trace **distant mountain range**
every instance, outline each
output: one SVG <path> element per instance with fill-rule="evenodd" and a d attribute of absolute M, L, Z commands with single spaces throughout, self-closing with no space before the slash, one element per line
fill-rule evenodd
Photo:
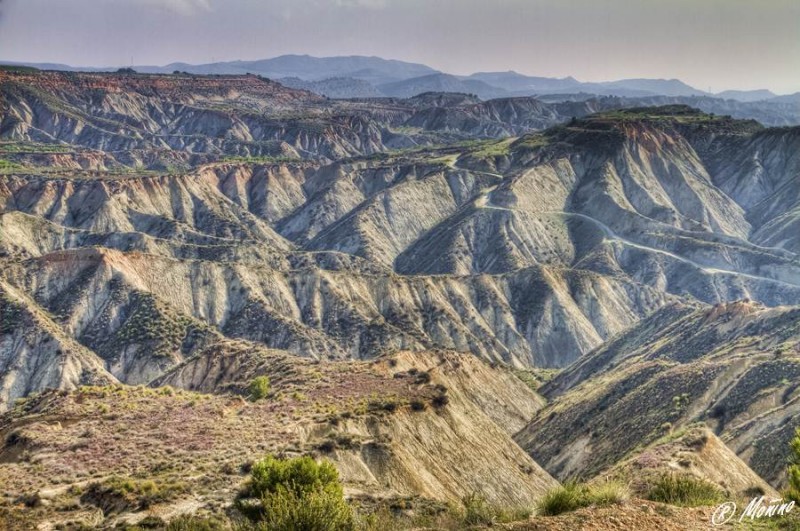
<path fill-rule="evenodd" d="M 627 79 L 605 82 L 581 82 L 572 77 L 556 78 L 529 76 L 512 71 L 502 72 L 481 72 L 466 76 L 449 75 L 422 64 L 364 56 L 313 57 L 308 55 L 284 55 L 275 58 L 251 61 L 231 61 L 202 64 L 172 63 L 164 66 L 142 65 L 131 67 L 139 73 L 171 73 L 176 71 L 202 75 L 240 75 L 250 73 L 279 81 L 292 88 L 301 88 L 333 98 L 355 98 L 389 96 L 406 98 L 427 92 L 456 92 L 474 94 L 483 99 L 503 97 L 583 93 L 606 96 L 633 97 L 668 96 L 676 97 L 708 96 L 745 102 L 752 102 L 776 98 L 775 94 L 765 89 L 746 91 L 730 90 L 714 94 L 697 89 L 677 79 Z M 9 63 L 49 70 L 80 71 L 109 71 L 117 68 L 78 67 L 51 63 Z M 783 99 L 794 98 L 798 95 L 782 96 Z"/>
<path fill-rule="evenodd" d="M 449 74 L 437 73 L 381 85 L 376 88 L 388 96 L 407 98 L 429 92 L 449 92 L 474 94 L 483 99 L 492 99 L 507 96 L 509 92 L 500 87 L 490 85 L 481 80 L 473 79 L 464 79 Z"/>
<path fill-rule="evenodd" d="M 759 90 L 744 91 L 734 90 L 728 90 L 716 94 L 717 97 L 725 99 L 732 99 L 745 102 L 759 101 L 776 98 L 776 95 L 772 92 L 765 89 Z"/>

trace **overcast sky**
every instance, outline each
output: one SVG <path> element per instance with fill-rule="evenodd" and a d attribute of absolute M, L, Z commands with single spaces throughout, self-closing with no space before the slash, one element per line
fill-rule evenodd
<path fill-rule="evenodd" d="M 524 74 L 562 77 L 571 75 L 582 81 L 600 81 L 634 77 L 678 78 L 703 90 L 768 88 L 778 93 L 800 92 L 800 0 L 0 0 L 0 60 L 60 63 L 83 66 L 117 66 L 135 64 L 199 63 L 238 59 L 261 59 L 289 53 L 317 55 L 372 55 L 422 63 L 450 73 L 465 74 L 480 71 L 515 70 Z"/>

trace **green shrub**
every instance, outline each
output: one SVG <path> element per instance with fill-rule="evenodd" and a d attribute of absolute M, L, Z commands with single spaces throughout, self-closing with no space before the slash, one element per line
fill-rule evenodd
<path fill-rule="evenodd" d="M 686 475 L 674 474 L 664 474 L 656 480 L 647 493 L 646 498 L 650 500 L 678 506 L 691 507 L 713 505 L 724 500 L 724 494 L 721 489 L 714 484 L 705 480 Z"/>
<path fill-rule="evenodd" d="M 183 515 L 171 520 L 167 526 L 165 531 L 223 531 L 227 528 L 224 521 L 213 517 L 203 518 L 205 517 Z"/>
<path fill-rule="evenodd" d="M 361 531 L 382 531 L 408 529 L 409 525 L 407 519 L 399 515 L 395 515 L 387 506 L 383 505 L 375 510 L 367 514 L 356 513 L 356 521 L 355 528 Z"/>
<path fill-rule="evenodd" d="M 462 499 L 464 506 L 464 514 L 463 523 L 466 525 L 492 525 L 497 519 L 497 511 L 491 506 L 487 502 L 484 498 L 476 494 L 472 494 Z"/>
<path fill-rule="evenodd" d="M 627 486 L 615 481 L 608 481 L 601 484 L 591 486 L 588 494 L 592 505 L 605 506 L 624 503 L 630 498 L 630 492 Z"/>
<path fill-rule="evenodd" d="M 430 403 L 436 408 L 442 408 L 446 406 L 449 402 L 449 398 L 446 394 L 442 393 L 434 396 Z"/>
<path fill-rule="evenodd" d="M 137 523 L 136 527 L 132 528 L 126 529 L 126 531 L 137 531 L 141 529 L 157 529 L 161 530 L 165 529 L 165 523 L 163 519 L 157 516 L 153 515 L 148 515 L 141 520 Z"/>
<path fill-rule="evenodd" d="M 260 376 L 253 379 L 250 384 L 249 387 L 250 396 L 251 400 L 256 401 L 266 398 L 269 394 L 271 389 L 271 384 L 269 378 L 266 376 Z"/>
<path fill-rule="evenodd" d="M 462 499 L 463 507 L 463 511 L 457 511 L 453 514 L 455 522 L 459 529 L 474 526 L 492 526 L 499 523 L 507 523 L 527 520 L 530 516 L 532 511 L 524 508 L 513 508 L 503 507 L 488 503 L 485 498 L 477 494 L 472 494 Z"/>
<path fill-rule="evenodd" d="M 263 514 L 258 523 L 258 529 L 267 531 L 350 531 L 355 529 L 352 511 L 342 496 L 323 489 L 316 489 L 302 493 L 289 488 L 264 496 L 261 501 Z"/>
<path fill-rule="evenodd" d="M 791 445 L 790 464 L 788 468 L 788 480 L 789 488 L 787 493 L 787 497 L 793 500 L 797 503 L 800 503 L 800 428 L 798 428 L 793 439 L 790 444 Z"/>
<path fill-rule="evenodd" d="M 336 468 L 329 462 L 318 463 L 309 457 L 282 459 L 269 456 L 252 466 L 250 480 L 240 498 L 239 505 L 241 511 L 258 524 L 258 528 L 273 531 L 346 531 L 354 528 L 353 512 L 344 499 L 343 491 Z M 247 498 L 256 503 L 246 503 Z"/>
<path fill-rule="evenodd" d="M 583 493 L 583 488 L 575 483 L 567 483 L 560 487 L 555 488 L 547 492 L 537 505 L 537 514 L 545 516 L 553 516 L 572 511 L 589 505 Z"/>
<path fill-rule="evenodd" d="M 610 481 L 599 485 L 587 485 L 569 482 L 546 493 L 537 505 L 537 514 L 545 516 L 553 516 L 593 505 L 598 506 L 606 506 L 625 502 L 629 496 L 629 492 L 626 486 L 614 481 Z"/>
<path fill-rule="evenodd" d="M 127 531 L 143 531 L 149 529 L 161 531 L 227 531 L 232 528 L 228 520 L 213 516 L 205 517 L 189 515 L 181 515 L 171 520 L 167 525 L 161 517 L 150 515 L 142 519 L 134 526 L 117 526 L 117 528 Z M 236 525 L 232 527 L 237 531 L 249 531 L 249 528 Z"/>
<path fill-rule="evenodd" d="M 318 463 L 310 457 L 279 459 L 271 456 L 252 465 L 248 494 L 253 497 L 259 498 L 266 494 L 277 493 L 281 488 L 290 489 L 301 494 L 321 489 L 342 492 L 342 488 L 338 481 L 338 472 L 331 462 Z"/>

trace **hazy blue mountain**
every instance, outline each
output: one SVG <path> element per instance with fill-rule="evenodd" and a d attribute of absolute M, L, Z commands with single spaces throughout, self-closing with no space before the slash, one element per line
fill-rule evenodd
<path fill-rule="evenodd" d="M 332 98 L 369 98 L 382 97 L 383 95 L 375 86 L 364 80 L 349 77 L 345 78 L 331 78 L 319 81 L 309 81 L 301 79 L 297 77 L 280 78 L 276 81 L 287 87 L 307 90 L 314 93 Z"/>
<path fill-rule="evenodd" d="M 332 78 L 352 78 L 367 81 L 373 84 L 381 84 L 436 73 L 437 71 L 425 65 L 365 56 L 344 56 L 319 58 L 307 55 L 286 55 L 264 60 L 220 62 L 200 65 L 190 65 L 182 63 L 173 63 L 156 71 L 169 72 L 176 70 L 199 74 L 237 74 L 252 73 L 275 79 L 294 77 L 309 81 L 319 81 Z M 154 71 L 149 67 L 138 67 L 142 71 Z"/>
<path fill-rule="evenodd" d="M 624 79 L 622 80 L 598 83 L 584 83 L 583 90 L 593 92 L 592 88 L 594 87 L 602 92 L 596 92 L 600 94 L 606 93 L 610 94 L 617 90 L 635 92 L 640 92 L 644 95 L 687 96 L 698 96 L 707 95 L 703 91 L 696 89 L 677 79 Z M 617 95 L 626 95 L 624 94 L 614 94 Z"/>
<path fill-rule="evenodd" d="M 82 71 L 86 72 L 105 71 L 116 70 L 116 68 L 84 67 L 77 67 L 59 63 L 38 63 L 24 62 L 4 61 L 0 60 L 0 64 L 14 66 L 24 66 L 36 68 L 40 70 L 74 71 Z"/>
<path fill-rule="evenodd" d="M 473 74 L 462 79 L 477 80 L 504 90 L 513 95 L 522 96 L 539 94 L 586 93 L 597 95 L 606 95 L 626 97 L 641 97 L 657 95 L 672 96 L 698 96 L 707 94 L 676 79 L 667 80 L 659 79 L 629 79 L 607 82 L 581 82 L 572 77 L 560 78 L 555 78 L 528 76 L 512 71 L 506 72 L 485 72 Z"/>
<path fill-rule="evenodd" d="M 470 79 L 461 79 L 452 75 L 438 73 L 380 85 L 378 89 L 387 96 L 400 97 L 412 97 L 427 92 L 452 92 L 474 94 L 483 99 L 490 99 L 508 95 L 505 90 L 488 84 L 482 81 Z"/>
<path fill-rule="evenodd" d="M 759 89 L 757 90 L 727 90 L 716 94 L 717 97 L 725 99 L 731 99 L 743 102 L 751 102 L 764 100 L 777 97 L 774 93 L 766 89 Z"/>
<path fill-rule="evenodd" d="M 772 98 L 768 101 L 775 103 L 791 104 L 800 105 L 800 92 L 795 93 L 787 95 L 779 96 Z"/>
<path fill-rule="evenodd" d="M 444 73 L 422 64 L 365 56 L 314 57 L 307 55 L 285 55 L 274 58 L 250 61 L 231 61 L 202 64 L 174 63 L 162 66 L 150 65 L 132 66 L 136 71 L 144 73 L 171 73 L 175 71 L 206 75 L 240 75 L 249 73 L 284 81 L 288 85 L 336 98 L 375 97 L 382 95 L 409 97 L 426 92 L 454 92 L 475 94 L 484 100 L 499 97 L 541 95 L 555 96 L 560 94 L 593 97 L 598 95 L 637 98 L 660 96 L 673 97 L 697 97 L 708 96 L 745 103 L 751 103 L 766 100 L 776 103 L 793 103 L 799 99 L 797 95 L 777 97 L 767 89 L 747 91 L 729 90 L 714 95 L 695 88 L 677 79 L 626 79 L 604 82 L 581 82 L 572 77 L 556 78 L 523 75 L 515 71 L 495 72 L 480 72 L 465 76 L 455 76 Z M 29 66 L 45 70 L 82 71 L 114 71 L 119 67 L 77 67 L 55 63 L 8 63 Z"/>
<path fill-rule="evenodd" d="M 464 78 L 483 82 L 518 96 L 529 96 L 535 94 L 551 94 L 584 92 L 608 96 L 638 97 L 659 95 L 666 96 L 701 96 L 707 93 L 696 89 L 677 79 L 625 79 L 596 83 L 584 83 L 572 77 L 559 78 L 528 76 L 512 71 L 507 72 L 480 72 Z"/>
<path fill-rule="evenodd" d="M 511 92 L 531 91 L 532 92 L 541 93 L 566 90 L 573 91 L 581 86 L 581 83 L 572 77 L 560 78 L 553 78 L 530 76 L 520 74 L 514 71 L 506 72 L 482 72 L 476 73 L 464 78 L 464 79 L 480 81 L 505 90 Z"/>

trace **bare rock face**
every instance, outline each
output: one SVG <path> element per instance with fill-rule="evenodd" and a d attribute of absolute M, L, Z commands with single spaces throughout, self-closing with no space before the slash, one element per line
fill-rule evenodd
<path fill-rule="evenodd" d="M 541 411 L 515 438 L 539 462 L 556 477 L 591 476 L 614 464 L 637 446 L 650 443 L 687 424 L 704 421 L 715 434 L 757 473 L 776 487 L 782 487 L 786 482 L 785 466 L 798 418 L 798 401 L 796 380 L 800 366 L 798 355 L 800 317 L 796 308 L 767 308 L 752 302 L 739 301 L 701 309 L 679 306 L 665 308 L 583 358 L 543 387 L 542 392 L 553 401 L 552 407 Z M 570 442 L 565 444 L 564 433 L 570 433 Z"/>
<path fill-rule="evenodd" d="M 13 405 L 14 401 L 39 390 L 50 388 L 73 389 L 79 385 L 116 383 L 117 379 L 109 372 L 95 354 L 63 332 L 57 323 L 50 319 L 46 312 L 12 287 L 0 282 L 0 352 L 0 408 L 5 410 Z"/>
<path fill-rule="evenodd" d="M 755 216 L 734 181 L 722 159 L 725 151 L 760 153 L 766 148 L 775 175 L 784 149 L 790 151 L 792 130 L 767 134 L 751 123 L 711 117 L 681 106 L 657 110 L 620 111 L 573 122 L 540 134 L 463 149 L 425 149 L 410 153 L 342 159 L 318 142 L 303 148 L 314 161 L 241 159 L 210 163 L 203 158 L 188 172 L 133 171 L 117 161 L 121 173 L 75 170 L 73 163 L 95 138 L 84 133 L 74 155 L 59 155 L 64 149 L 24 144 L 20 152 L 53 151 L 56 173 L 25 166 L 36 158 L 16 158 L 16 169 L 0 177 L 0 247 L 11 260 L 6 276 L 12 284 L 50 312 L 66 333 L 95 353 L 107 370 L 126 383 L 147 383 L 209 343 L 211 333 L 254 341 L 317 359 L 368 358 L 387 350 L 441 348 L 468 350 L 484 358 L 524 366 L 563 367 L 669 302 L 688 296 L 711 304 L 747 296 L 771 306 L 798 302 L 800 279 L 793 250 L 749 241 L 753 235 L 791 210 L 791 202 Z M 343 106 L 251 77 L 177 83 L 170 76 L 118 77 L 49 74 L 38 77 L 3 74 L 9 117 L 37 130 L 50 126 L 34 113 L 13 112 L 22 101 L 65 102 L 56 112 L 80 102 L 82 120 L 111 120 L 136 112 L 139 128 L 166 139 L 161 122 L 180 123 L 179 112 L 204 112 L 231 121 L 251 119 L 254 109 L 283 127 L 282 109 L 293 109 L 319 124 L 326 105 Z M 497 102 L 487 116 L 504 123 L 522 112 L 523 101 Z M 480 104 L 427 97 L 408 102 L 412 108 L 462 108 Z M 367 113 L 359 111 L 349 121 L 371 116 L 384 128 L 396 123 L 383 103 L 376 102 Z M 215 148 L 163 145 L 164 153 L 214 154 Z M 772 175 L 760 192 L 759 205 L 785 187 Z M 219 132 L 208 124 L 191 122 L 201 144 Z M 90 99 L 86 89 L 105 91 L 102 105 Z M 341 145 L 341 133 L 324 132 L 326 143 Z M 371 153 L 362 141 L 358 153 Z M 136 324 L 146 316 L 149 329 Z"/>

